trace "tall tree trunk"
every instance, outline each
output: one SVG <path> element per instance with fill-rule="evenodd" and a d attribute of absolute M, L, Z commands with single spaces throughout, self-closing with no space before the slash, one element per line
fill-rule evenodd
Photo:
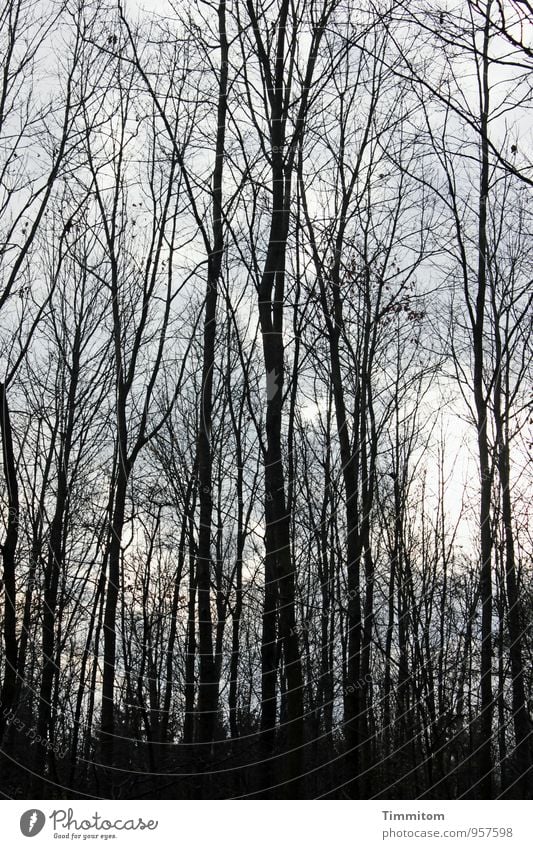
<path fill-rule="evenodd" d="M 282 158 L 283 136 L 281 113 L 281 81 L 279 87 L 279 110 L 272 119 L 272 138 L 273 162 L 272 171 L 273 207 L 266 260 L 259 290 L 259 311 L 267 389 L 266 416 L 265 490 L 266 546 L 265 589 L 263 620 L 263 671 L 268 677 L 263 683 L 263 714 L 262 729 L 268 742 L 272 739 L 272 723 L 275 719 L 275 651 L 276 583 L 278 592 L 279 634 L 283 648 L 288 694 L 287 742 L 290 751 L 286 758 L 285 775 L 287 780 L 294 781 L 286 790 L 291 795 L 298 793 L 297 780 L 302 773 L 303 720 L 303 682 L 295 613 L 295 579 L 290 547 L 290 518 L 286 502 L 286 488 L 281 435 L 284 374 L 283 314 L 285 279 L 285 254 L 288 231 L 288 214 Z M 280 19 L 280 27 L 285 26 L 286 15 Z"/>
<path fill-rule="evenodd" d="M 16 463 L 14 453 L 12 427 L 5 384 L 0 383 L 0 432 L 2 439 L 3 462 L 8 508 L 5 539 L 1 548 L 3 567 L 4 613 L 3 633 L 4 639 L 4 675 L 0 697 L 0 746 L 5 728 L 5 716 L 14 708 L 17 676 L 18 647 L 16 629 L 16 552 L 19 532 L 20 510 Z"/>
<path fill-rule="evenodd" d="M 122 536 L 125 519 L 126 494 L 130 469 L 125 450 L 120 457 L 117 470 L 117 481 L 111 526 L 110 530 L 107 587 L 103 626 L 104 637 L 100 745 L 102 763 L 104 767 L 103 780 L 103 791 L 105 795 L 111 792 L 115 782 L 115 776 L 113 772 L 114 761 L 115 713 L 114 698 L 116 666 L 116 618 L 120 587 Z"/>
<path fill-rule="evenodd" d="M 241 438 L 241 420 L 235 421 L 231 404 L 231 413 L 234 425 L 234 431 L 236 442 L 236 453 L 237 475 L 236 487 L 237 507 L 237 529 L 235 575 L 235 601 L 232 613 L 232 643 L 230 663 L 230 677 L 228 701 L 231 737 L 236 738 L 239 734 L 239 729 L 237 713 L 238 705 L 238 681 L 240 650 L 240 627 L 243 599 L 242 574 L 244 546 L 244 514 L 243 491 L 243 462 Z"/>
<path fill-rule="evenodd" d="M 196 576 L 195 572 L 196 552 L 196 546 L 194 538 L 194 524 L 192 514 L 189 518 L 189 577 L 188 600 L 188 614 L 185 644 L 186 648 L 185 667 L 185 711 L 183 731 L 183 741 L 189 748 L 194 741 L 197 733 L 194 708 L 195 700 L 195 680 L 196 630 L 195 610 L 196 606 Z"/>
<path fill-rule="evenodd" d="M 193 492 L 194 478 L 192 474 L 188 483 L 184 501 L 183 513 L 178 550 L 178 561 L 174 585 L 171 609 L 170 626 L 164 666 L 166 671 L 163 702 L 163 711 L 161 723 L 161 742 L 170 742 L 168 738 L 168 731 L 172 698 L 172 692 L 174 677 L 174 655 L 177 631 L 178 607 L 180 600 L 180 591 L 186 554 L 186 546 L 189 517 L 194 511 L 194 506 L 191 506 L 191 497 Z M 193 613 L 195 606 L 193 602 Z"/>
<path fill-rule="evenodd" d="M 212 425 L 212 399 L 216 333 L 216 315 L 219 280 L 222 266 L 224 243 L 224 226 L 222 208 L 222 185 L 225 145 L 228 67 L 228 44 L 226 32 L 226 2 L 222 0 L 218 7 L 218 29 L 220 53 L 220 69 L 217 112 L 217 127 L 212 199 L 213 240 L 208 259 L 208 272 L 204 319 L 203 354 L 200 415 L 198 442 L 198 466 L 200 517 L 196 579 L 198 606 L 198 622 L 200 665 L 198 700 L 199 724 L 199 742 L 205 743 L 214 740 L 218 708 L 218 693 L 217 666 L 214 654 L 211 606 L 211 539 L 213 500 L 211 431 Z"/>
<path fill-rule="evenodd" d="M 80 344 L 80 329 L 78 325 L 74 338 L 72 364 L 69 369 L 70 377 L 66 407 L 67 419 L 60 447 L 58 462 L 58 478 L 55 510 L 51 524 L 44 578 L 43 618 L 42 631 L 42 647 L 43 663 L 39 696 L 39 705 L 37 725 L 37 732 L 41 739 L 53 743 L 53 729 L 51 725 L 53 685 L 59 671 L 55 661 L 57 641 L 56 637 L 57 607 L 57 600 L 60 576 L 63 568 L 65 543 L 65 521 L 69 495 L 68 478 L 74 427 L 75 405 L 80 366 L 79 356 Z M 43 777 L 46 755 L 45 746 L 36 746 L 34 769 L 37 781 Z M 58 409 L 58 417 L 62 416 L 62 411 Z"/>
<path fill-rule="evenodd" d="M 492 725 L 494 705 L 492 687 L 492 574 L 491 561 L 492 547 L 491 524 L 491 486 L 492 478 L 487 427 L 488 406 L 484 388 L 484 326 L 487 278 L 487 211 L 489 187 L 489 157 L 488 134 L 489 99 L 489 36 L 490 32 L 489 3 L 487 7 L 483 37 L 481 95 L 481 164 L 478 221 L 478 252 L 477 291 L 473 332 L 474 380 L 474 396 L 477 420 L 478 450 L 481 483 L 480 488 L 480 585 L 482 610 L 481 633 L 481 696 L 478 789 L 482 798 L 493 798 L 493 785 Z"/>
<path fill-rule="evenodd" d="M 516 747 L 515 757 L 518 774 L 516 789 L 521 798 L 530 798 L 533 791 L 533 767 L 532 730 L 527 709 L 522 648 L 523 630 L 520 613 L 520 604 L 515 553 L 511 492 L 510 457 L 508 422 L 502 411 L 502 343 L 498 318 L 495 315 L 496 370 L 494 386 L 494 415 L 496 430 L 497 456 L 498 473 L 500 482 L 504 544 L 505 548 L 505 576 L 508 605 L 508 626 L 510 641 L 509 649 L 512 681 L 512 708 Z"/>

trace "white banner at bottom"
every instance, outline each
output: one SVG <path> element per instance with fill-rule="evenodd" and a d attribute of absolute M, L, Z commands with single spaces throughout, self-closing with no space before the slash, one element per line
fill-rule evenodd
<path fill-rule="evenodd" d="M 122 849 L 133 847 L 183 847 L 199 849 L 344 849 L 372 849 L 376 847 L 458 847 L 503 847 L 507 849 L 524 849 L 531 846 L 532 802 L 508 801 L 249 801 L 119 800 L 65 801 L 3 801 L 1 844 L 7 848 L 31 846 L 35 849 L 72 844 L 115 847 Z"/>

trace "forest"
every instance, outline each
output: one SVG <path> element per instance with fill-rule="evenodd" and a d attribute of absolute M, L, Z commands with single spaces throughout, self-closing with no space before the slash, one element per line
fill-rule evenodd
<path fill-rule="evenodd" d="M 0 0 L 0 793 L 4 799 L 527 799 L 533 797 L 532 366 L 533 5 L 530 0 L 156 0 Z"/>

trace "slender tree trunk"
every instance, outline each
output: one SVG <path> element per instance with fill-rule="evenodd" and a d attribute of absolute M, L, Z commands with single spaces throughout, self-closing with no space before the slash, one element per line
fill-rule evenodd
<path fill-rule="evenodd" d="M 52 697 L 54 682 L 59 672 L 55 659 L 58 641 L 56 637 L 56 623 L 61 620 L 57 616 L 57 601 L 60 576 L 63 568 L 65 540 L 65 521 L 69 495 L 68 478 L 74 426 L 75 404 L 80 365 L 79 358 L 80 332 L 79 327 L 75 331 L 72 365 L 69 370 L 70 378 L 67 400 L 67 419 L 59 453 L 57 494 L 54 514 L 51 525 L 44 579 L 44 600 L 42 634 L 42 646 L 43 664 L 39 696 L 37 732 L 41 739 L 54 743 L 51 724 L 52 706 Z M 46 754 L 45 746 L 36 746 L 34 770 L 38 781 L 43 777 Z M 58 410 L 58 416 L 62 416 L 62 411 Z"/>
<path fill-rule="evenodd" d="M 120 587 L 122 534 L 124 525 L 127 485 L 130 471 L 129 464 L 124 452 L 119 460 L 117 471 L 117 481 L 110 533 L 108 567 L 107 589 L 103 624 L 104 644 L 100 746 L 102 763 L 104 767 L 103 780 L 104 795 L 112 791 L 115 776 L 112 770 L 114 765 L 115 709 L 114 703 L 116 664 L 116 618 Z"/>
<path fill-rule="evenodd" d="M 235 428 L 237 475 L 236 489 L 237 505 L 237 530 L 235 576 L 235 602 L 232 612 L 232 646 L 230 662 L 230 680 L 228 700 L 231 737 L 236 738 L 239 734 L 239 728 L 237 715 L 238 703 L 238 681 L 240 650 L 240 625 L 242 613 L 243 594 L 242 581 L 242 573 L 244 546 L 244 514 L 243 491 L 243 463 L 240 427 L 240 420 Z"/>
<path fill-rule="evenodd" d="M 195 702 L 195 672 L 196 640 L 196 622 L 195 618 L 196 600 L 196 576 L 195 571 L 196 549 L 194 538 L 194 528 L 192 514 L 189 518 L 189 570 L 188 613 L 186 637 L 185 678 L 185 713 L 183 731 L 183 742 L 189 746 L 194 742 L 196 735 L 194 706 Z"/>
<path fill-rule="evenodd" d="M 102 565 L 100 575 L 96 590 L 88 626 L 88 631 L 81 663 L 73 723 L 70 763 L 70 770 L 69 785 L 73 786 L 76 777 L 78 753 L 78 745 L 80 734 L 80 729 L 83 703 L 86 691 L 86 680 L 88 661 L 89 661 L 98 608 L 103 598 L 105 590 L 105 565 Z M 90 725 L 85 732 L 89 735 Z"/>
<path fill-rule="evenodd" d="M 484 325 L 487 277 L 487 211 L 489 187 L 489 154 L 488 137 L 489 91 L 488 75 L 489 69 L 489 35 L 490 31 L 489 4 L 487 11 L 483 37 L 482 63 L 481 120 L 481 165 L 478 222 L 478 254 L 477 291 L 473 332 L 474 375 L 474 396 L 477 419 L 478 449 L 481 482 L 480 493 L 480 582 L 482 613 L 481 630 L 481 696 L 478 789 L 482 798 L 493 798 L 493 787 L 492 725 L 494 705 L 492 687 L 492 576 L 491 559 L 492 547 L 491 524 L 491 487 L 492 477 L 487 428 L 488 410 L 484 387 Z"/>
<path fill-rule="evenodd" d="M 20 510 L 16 463 L 14 453 L 12 427 L 5 384 L 0 383 L 0 432 L 2 439 L 3 462 L 7 496 L 8 509 L 5 538 L 1 548 L 3 568 L 4 616 L 3 630 L 5 655 L 4 660 L 4 675 L 0 697 L 0 746 L 5 728 L 5 715 L 14 709 L 17 677 L 18 647 L 16 628 L 16 552 L 19 532 Z"/>
<path fill-rule="evenodd" d="M 161 725 L 161 742 L 168 742 L 168 731 L 172 698 L 172 689 L 174 677 L 174 655 L 177 631 L 178 606 L 180 599 L 180 591 L 185 561 L 187 533 L 189 517 L 193 512 L 191 505 L 191 498 L 194 479 L 192 475 L 188 484 L 184 502 L 183 514 L 178 551 L 178 561 L 174 585 L 172 602 L 169 634 L 166 652 L 166 659 L 164 666 L 166 673 L 166 679 L 164 687 L 163 710 Z"/>
<path fill-rule="evenodd" d="M 511 493 L 509 439 L 501 408 L 501 341 L 498 326 L 496 330 L 497 366 L 494 393 L 494 413 L 496 429 L 498 471 L 501 491 L 502 514 L 505 551 L 505 575 L 508 606 L 508 626 L 510 641 L 509 649 L 512 681 L 512 708 L 516 747 L 515 757 L 518 774 L 518 779 L 515 786 L 520 798 L 530 798 L 533 791 L 533 766 L 532 731 L 526 704 L 526 699 L 522 645 L 523 639 L 523 629 L 520 613 L 520 604 L 515 555 Z"/>
<path fill-rule="evenodd" d="M 200 518 L 198 545 L 197 585 L 200 668 L 198 699 L 199 725 L 199 742 L 204 743 L 214 740 L 218 708 L 218 682 L 216 672 L 217 665 L 214 654 L 211 606 L 211 539 L 213 500 L 212 487 L 212 449 L 211 444 L 213 375 L 215 358 L 216 326 L 216 315 L 219 280 L 222 266 L 224 243 L 224 226 L 222 210 L 222 184 L 225 144 L 228 67 L 228 43 L 226 33 L 226 2 L 222 0 L 218 7 L 218 28 L 220 52 L 220 62 L 215 155 L 212 199 L 213 242 L 208 260 L 208 275 L 205 302 L 201 396 L 198 444 L 198 463 Z"/>

